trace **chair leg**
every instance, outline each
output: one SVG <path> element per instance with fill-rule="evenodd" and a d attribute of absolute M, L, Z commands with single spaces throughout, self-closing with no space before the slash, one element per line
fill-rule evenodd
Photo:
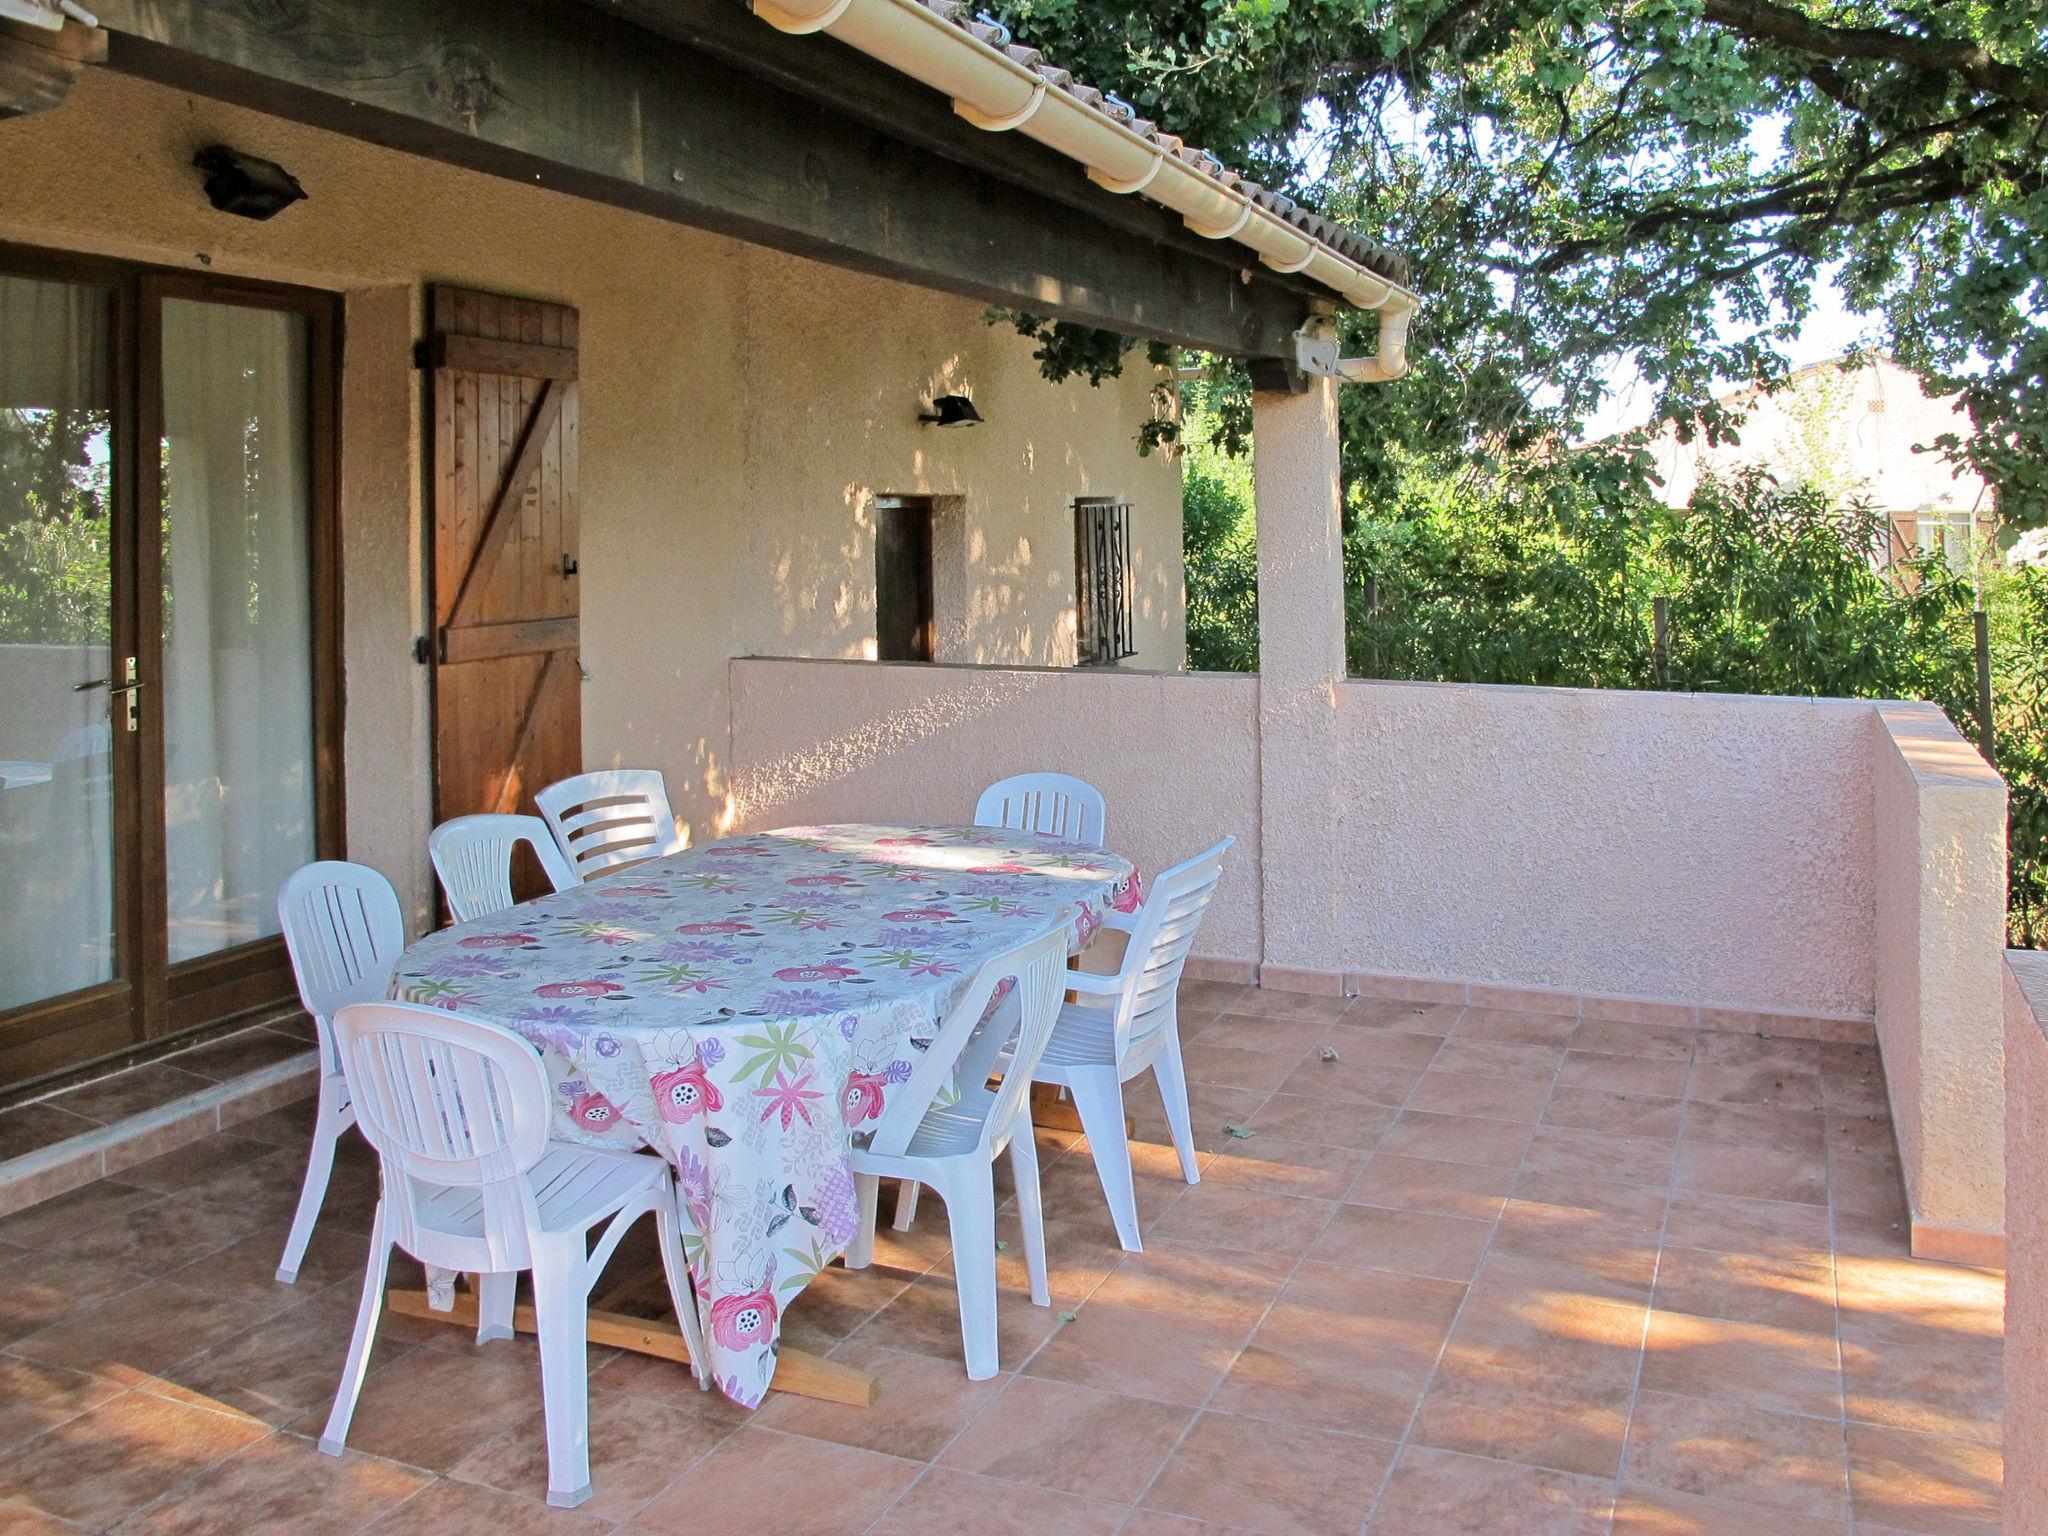
<path fill-rule="evenodd" d="M 966 1371 L 971 1380 L 986 1380 L 998 1374 L 1000 1366 L 994 1208 L 993 1164 L 984 1162 L 976 1168 L 960 1169 L 940 1190 L 949 1220 Z"/>
<path fill-rule="evenodd" d="M 917 1211 L 921 1186 L 917 1181 L 903 1180 L 899 1184 L 897 1201 L 894 1212 L 893 1229 L 899 1232 L 906 1232 L 910 1230 Z"/>
<path fill-rule="evenodd" d="M 479 1274 L 479 1319 L 476 1341 L 479 1345 L 495 1340 L 514 1338 L 513 1315 L 518 1272 L 485 1273 Z"/>
<path fill-rule="evenodd" d="M 1068 1085 L 1078 1111 L 1096 1169 L 1123 1249 L 1132 1252 L 1142 1251 L 1129 1146 L 1121 1090 L 1113 1068 L 1099 1071 L 1074 1072 Z"/>
<path fill-rule="evenodd" d="M 294 1283 L 324 1200 L 330 1177 L 338 1138 L 353 1121 L 340 1097 L 345 1091 L 344 1080 L 337 1075 L 323 1074 L 318 1089 L 318 1106 L 310 1151 L 302 1189 L 276 1278 L 279 1283 Z"/>
<path fill-rule="evenodd" d="M 1041 1307 L 1050 1306 L 1050 1300 L 1038 1157 L 1032 1127 L 1026 1118 L 1021 1117 L 1009 1145 L 1032 1302 Z"/>
<path fill-rule="evenodd" d="M 858 1173 L 854 1177 L 859 1215 L 859 1227 L 847 1247 L 844 1257 L 845 1267 L 849 1269 L 867 1268 L 873 1261 L 878 1214 L 879 1176 Z"/>
<path fill-rule="evenodd" d="M 341 1455 L 369 1362 L 384 1297 L 390 1248 L 387 1238 L 385 1208 L 381 1199 L 375 1211 L 364 1288 L 350 1345 L 330 1417 L 320 1439 L 319 1450 L 333 1457 Z"/>
<path fill-rule="evenodd" d="M 573 1508 L 587 1500 L 592 1494 L 588 1460 L 587 1289 L 583 1251 L 585 1237 L 581 1232 L 542 1241 L 534 1250 L 533 1283 L 540 1352 L 549 1473 L 547 1503 L 555 1508 Z"/>
<path fill-rule="evenodd" d="M 708 1390 L 711 1374 L 694 1287 L 688 1268 L 681 1239 L 681 1226 L 672 1187 L 655 1210 L 658 1234 L 669 1295 L 689 1351 L 691 1368 L 701 1390 Z"/>
<path fill-rule="evenodd" d="M 1179 1159 L 1185 1181 L 1191 1185 L 1199 1182 L 1200 1175 L 1192 1132 L 1190 1107 L 1177 1027 L 1169 1023 L 1165 1043 L 1152 1068 L 1164 1112 Z"/>

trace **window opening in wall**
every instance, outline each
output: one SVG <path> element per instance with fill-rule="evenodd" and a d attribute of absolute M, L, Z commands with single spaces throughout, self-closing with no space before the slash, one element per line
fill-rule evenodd
<path fill-rule="evenodd" d="M 1128 502 L 1106 497 L 1075 499 L 1077 559 L 1078 661 L 1084 665 L 1111 665 L 1135 654 L 1131 506 Z"/>
<path fill-rule="evenodd" d="M 931 662 L 934 658 L 933 500 L 928 497 L 885 496 L 876 498 L 876 616 L 877 660 Z"/>

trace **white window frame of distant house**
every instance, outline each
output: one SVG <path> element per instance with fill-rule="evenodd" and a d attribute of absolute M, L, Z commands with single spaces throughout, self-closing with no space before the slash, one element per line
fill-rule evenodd
<path fill-rule="evenodd" d="M 1134 509 L 1129 501 L 1117 496 L 1085 496 L 1073 498 L 1075 538 L 1076 652 L 1078 665 L 1115 665 L 1137 654 L 1135 631 Z"/>

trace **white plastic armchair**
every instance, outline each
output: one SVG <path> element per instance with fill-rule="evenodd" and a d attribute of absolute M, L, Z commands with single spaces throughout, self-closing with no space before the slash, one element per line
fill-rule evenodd
<path fill-rule="evenodd" d="M 990 786 L 981 794 L 973 818 L 976 826 L 1026 830 L 1098 847 L 1105 845 L 1106 800 L 1098 789 L 1077 777 L 1055 772 L 1034 772 L 1010 777 Z"/>
<path fill-rule="evenodd" d="M 336 1142 L 356 1122 L 330 1023 L 338 1010 L 351 1003 L 384 998 L 404 944 L 404 921 L 398 898 L 390 883 L 373 868 L 341 861 L 320 861 L 299 868 L 284 881 L 278 899 L 280 924 L 303 1007 L 313 1019 L 320 1053 L 320 1076 L 312 1142 L 300 1196 L 276 1277 L 282 1283 L 294 1283 L 319 1215 L 331 1175 Z"/>
<path fill-rule="evenodd" d="M 546 822 L 538 817 L 483 813 L 456 817 L 435 827 L 429 836 L 427 849 L 456 922 L 465 922 L 505 910 L 515 905 L 511 884 L 512 863 L 518 843 L 530 845 L 553 889 L 558 892 L 580 883 L 580 879 Z"/>
<path fill-rule="evenodd" d="M 550 1087 L 540 1057 L 524 1040 L 500 1026 L 437 1009 L 398 1003 L 363 1003 L 342 1009 L 333 1023 L 364 1134 L 379 1154 L 383 1175 L 364 1286 L 344 1372 L 319 1449 L 342 1455 L 381 1312 L 390 1248 L 395 1245 L 426 1265 L 481 1275 L 478 1343 L 511 1336 L 517 1271 L 532 1271 L 548 1458 L 548 1503 L 571 1508 L 589 1497 L 587 1307 L 589 1290 L 635 1219 L 654 1214 L 669 1290 L 700 1387 L 708 1386 L 699 1318 L 683 1258 L 673 1173 L 660 1156 L 550 1142 Z M 593 1246 L 588 1233 L 606 1223 Z"/>
<path fill-rule="evenodd" d="M 891 1093 L 869 1144 L 850 1155 L 860 1198 L 861 1227 L 846 1256 L 849 1269 L 872 1263 L 879 1178 L 894 1177 L 932 1185 L 943 1199 L 949 1219 L 967 1376 L 979 1381 L 999 1372 L 993 1158 L 1010 1150 L 1032 1297 L 1038 1306 L 1050 1306 L 1035 1140 L 1027 1109 L 1032 1070 L 1050 1039 L 1066 985 L 1066 932 L 1059 930 L 994 958 L 981 967 L 905 1084 Z M 983 1017 L 1001 981 L 1015 978 L 1014 1003 Z M 990 1069 L 1006 1054 L 1009 1064 L 997 1089 L 986 1087 Z M 958 1100 L 943 1103 L 948 1084 L 958 1087 Z"/>
<path fill-rule="evenodd" d="M 535 794 L 536 805 L 559 847 L 582 881 L 617 866 L 677 852 L 685 846 L 688 837 L 675 820 L 660 771 L 643 769 L 617 769 L 584 773 L 550 785 Z"/>
<path fill-rule="evenodd" d="M 1235 838 L 1226 838 L 1212 849 L 1157 876 L 1141 909 L 1130 917 L 1111 912 L 1104 924 L 1129 933 L 1122 965 L 1111 976 L 1071 970 L 1064 975 L 1077 1000 L 1063 1007 L 1047 1049 L 1036 1070 L 1037 1080 L 1065 1087 L 1074 1099 L 1122 1246 L 1130 1252 L 1142 1249 L 1121 1086 L 1147 1070 L 1152 1070 L 1186 1182 L 1199 1182 L 1177 1020 L 1177 991 L 1189 952 Z"/>

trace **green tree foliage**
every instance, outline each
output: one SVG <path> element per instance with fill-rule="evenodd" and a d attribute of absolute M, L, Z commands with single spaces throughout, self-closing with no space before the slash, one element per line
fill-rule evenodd
<path fill-rule="evenodd" d="M 107 419 L 104 412 L 0 409 L 0 643 L 105 643 L 109 608 L 109 469 L 104 453 Z"/>
<path fill-rule="evenodd" d="M 1447 470 L 1574 434 L 1605 392 L 1616 356 L 1631 354 L 1659 393 L 1659 411 L 1715 436 L 1730 426 L 1712 403 L 1717 381 L 1774 382 L 1822 274 L 1837 273 L 1853 306 L 1879 318 L 1886 347 L 1943 391 L 1961 390 L 1977 433 L 1954 449 L 1986 472 L 2010 524 L 2048 521 L 2048 9 L 2040 0 L 1355 0 L 1278 5 L 1269 0 L 1001 0 L 995 8 L 1025 41 L 1184 136 L 1411 257 L 1427 299 L 1411 339 L 1418 372 L 1396 390 L 1346 390 L 1346 476 L 1382 505 L 1396 465 L 1426 459 Z M 1370 349 L 1372 320 L 1347 317 L 1352 349 Z"/>

